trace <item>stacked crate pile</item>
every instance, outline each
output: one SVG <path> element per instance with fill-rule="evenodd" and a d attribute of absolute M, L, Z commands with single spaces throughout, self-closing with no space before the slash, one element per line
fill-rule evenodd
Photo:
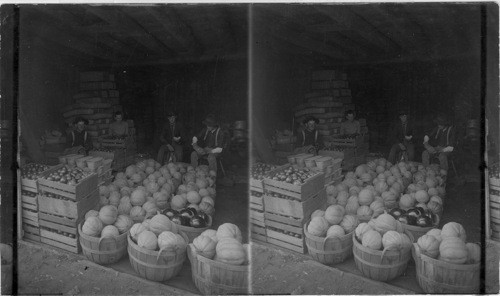
<path fill-rule="evenodd" d="M 293 174 L 301 175 L 305 177 L 309 169 L 305 169 L 298 166 L 287 164 L 272 172 L 264 180 L 264 191 L 263 200 L 267 242 L 281 247 L 301 253 L 306 253 L 306 249 L 303 228 L 310 216 L 314 211 L 323 207 L 326 203 L 326 195 L 324 187 L 325 181 L 324 174 L 319 172 L 311 172 L 311 175 L 301 182 L 295 182 L 291 179 Z M 290 176 L 289 180 L 286 176 Z"/>
<path fill-rule="evenodd" d="M 250 184 L 250 215 L 251 236 L 253 240 L 258 241 L 267 242 L 266 233 L 266 229 L 264 213 L 264 204 L 263 200 L 264 188 L 263 179 L 279 167 L 270 164 L 258 163 L 253 164 L 251 169 Z"/>
<path fill-rule="evenodd" d="M 350 169 L 353 164 L 364 162 L 364 155 L 368 153 L 368 131 L 365 119 L 359 119 L 361 127 L 361 134 L 356 136 L 354 140 L 344 139 L 339 135 L 341 123 L 344 119 L 345 111 L 350 110 L 355 110 L 355 106 L 352 102 L 351 92 L 346 73 L 334 70 L 323 70 L 312 72 L 311 81 L 311 92 L 305 95 L 305 103 L 296 107 L 295 112 L 296 121 L 301 122 L 308 116 L 312 115 L 319 119 L 319 123 L 317 126 L 318 131 L 323 137 L 326 149 L 318 154 L 325 156 L 330 156 L 344 159 L 343 169 Z"/>
<path fill-rule="evenodd" d="M 68 184 L 56 181 L 49 176 L 58 172 L 64 167 L 71 171 L 71 165 L 60 164 L 48 170 L 42 174 L 38 180 L 39 188 L 38 202 L 39 208 L 39 221 L 41 242 L 53 246 L 75 253 L 79 253 L 81 249 L 78 239 L 78 225 L 83 222 L 85 213 L 92 209 L 98 209 L 99 198 L 98 187 L 98 176 L 94 173 L 87 175 L 76 184 Z M 69 161 L 72 162 L 79 157 L 74 157 Z"/>
<path fill-rule="evenodd" d="M 69 127 L 67 131 L 68 137 L 72 128 L 73 122 L 76 117 L 82 117 L 88 120 L 89 124 L 87 130 L 93 141 L 94 146 L 98 146 L 100 137 L 108 133 L 109 125 L 112 121 L 114 112 L 119 111 L 124 111 L 119 102 L 119 92 L 116 88 L 114 79 L 114 75 L 106 72 L 96 71 L 84 72 L 80 73 L 80 81 L 79 92 L 73 96 L 73 104 L 63 108 L 63 115 Z"/>
<path fill-rule="evenodd" d="M 18 199 L 22 206 L 22 219 L 23 239 L 32 241 L 40 242 L 40 233 L 38 199 L 37 197 L 38 193 L 38 176 L 49 169 L 51 167 L 44 165 L 31 163 L 21 167 L 21 184 L 20 199 Z"/>

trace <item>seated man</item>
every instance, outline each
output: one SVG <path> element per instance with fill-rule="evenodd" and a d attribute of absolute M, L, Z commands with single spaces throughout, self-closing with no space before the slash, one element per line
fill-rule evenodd
<path fill-rule="evenodd" d="M 322 148 L 324 144 L 323 139 L 316 128 L 316 124 L 318 124 L 319 120 L 313 116 L 308 116 L 303 120 L 304 127 L 298 134 L 298 139 L 297 143 L 299 147 L 296 148 L 294 152 L 297 153 L 315 153 Z"/>
<path fill-rule="evenodd" d="M 206 155 L 208 162 L 210 170 L 217 172 L 217 158 L 223 150 L 226 144 L 227 138 L 224 131 L 220 128 L 216 120 L 214 115 L 209 114 L 203 122 L 206 127 L 200 131 L 197 135 L 193 137 L 192 144 L 194 150 L 191 154 L 191 164 L 193 167 L 197 167 L 199 158 Z"/>
<path fill-rule="evenodd" d="M 184 139 L 184 129 L 182 124 L 177 121 L 177 114 L 173 111 L 167 112 L 168 123 L 164 127 L 162 132 L 160 136 L 160 140 L 162 144 L 158 152 L 157 161 L 162 164 L 170 159 L 171 155 L 174 162 L 183 162 L 183 148 L 182 144 Z"/>
<path fill-rule="evenodd" d="M 390 151 L 388 159 L 390 162 L 394 164 L 400 160 L 396 159 L 398 154 L 402 151 L 407 151 L 408 155 L 408 161 L 413 161 L 414 157 L 414 145 L 412 140 L 413 134 L 413 127 L 408 120 L 408 116 L 406 111 L 400 111 L 399 115 L 399 119 L 397 123 L 392 127 L 390 138 L 392 143 L 394 143 Z"/>
<path fill-rule="evenodd" d="M 345 114 L 346 121 L 342 122 L 341 124 L 340 131 L 340 135 L 345 135 L 360 134 L 360 125 L 359 121 L 355 120 L 354 121 L 355 116 L 353 110 L 347 110 Z"/>
<path fill-rule="evenodd" d="M 109 127 L 109 135 L 112 136 L 120 136 L 125 137 L 129 135 L 128 123 L 123 121 L 123 113 L 119 111 L 115 112 L 114 117 L 115 121 L 110 124 Z"/>
<path fill-rule="evenodd" d="M 74 129 L 71 133 L 71 137 L 70 148 L 66 149 L 64 153 L 83 153 L 87 154 L 91 150 L 93 146 L 92 142 L 91 137 L 85 129 L 88 123 L 87 119 L 81 117 L 77 117 L 74 121 Z"/>
<path fill-rule="evenodd" d="M 442 114 L 436 118 L 435 122 L 437 126 L 429 135 L 425 135 L 423 144 L 426 150 L 423 151 L 422 156 L 422 161 L 424 166 L 428 166 L 430 162 L 430 157 L 437 155 L 442 169 L 448 170 L 448 155 L 454 150 L 453 146 L 455 142 L 455 133 L 453 128 L 444 116 Z"/>

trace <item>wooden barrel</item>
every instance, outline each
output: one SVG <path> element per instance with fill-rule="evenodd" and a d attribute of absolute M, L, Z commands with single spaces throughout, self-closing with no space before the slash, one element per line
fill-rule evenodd
<path fill-rule="evenodd" d="M 8 263 L 10 264 L 2 264 L 1 267 L 1 287 L 0 294 L 3 295 L 11 295 L 16 293 L 12 293 L 13 272 L 13 267 L 12 263 Z"/>
<path fill-rule="evenodd" d="M 128 253 L 131 265 L 136 272 L 142 277 L 148 280 L 162 282 L 168 280 L 177 275 L 181 270 L 186 257 L 186 249 L 179 252 L 168 252 L 164 251 L 158 256 L 159 251 L 148 250 L 139 246 L 127 235 L 128 243 Z M 181 232 L 181 234 L 188 243 L 187 236 Z"/>
<path fill-rule="evenodd" d="M 127 252 L 127 233 L 124 233 L 115 238 L 104 238 L 102 239 L 84 234 L 81 229 L 82 224 L 78 224 L 79 240 L 81 246 L 83 254 L 91 261 L 101 265 L 105 265 L 115 263 L 119 261 Z"/>
<path fill-rule="evenodd" d="M 412 253 L 416 266 L 417 281 L 425 293 L 436 294 L 478 294 L 480 290 L 480 263 L 472 264 L 454 264 L 435 259 L 420 253 L 418 245 L 414 242 L 412 249 Z"/>
<path fill-rule="evenodd" d="M 180 225 L 176 225 L 179 231 L 183 232 L 187 237 L 189 241 L 189 243 L 193 242 L 194 238 L 195 238 L 201 234 L 204 231 L 210 228 L 212 224 L 212 220 L 210 216 L 209 217 L 210 219 L 208 224 L 207 226 L 202 228 L 198 228 Z"/>
<path fill-rule="evenodd" d="M 200 292 L 205 295 L 237 294 L 242 295 L 249 295 L 249 265 L 232 265 L 210 259 L 197 254 L 193 244 L 189 244 L 188 249 L 188 256 L 191 264 L 192 276 L 193 281 Z"/>
<path fill-rule="evenodd" d="M 337 264 L 343 262 L 348 258 L 352 256 L 353 246 L 352 241 L 353 231 L 341 237 L 319 237 L 313 235 L 307 231 L 308 222 L 304 227 L 305 239 L 308 251 L 312 258 L 317 261 L 321 263 L 326 265 L 330 265 Z"/>
<path fill-rule="evenodd" d="M 402 275 L 406 270 L 408 262 L 411 258 L 411 248 L 404 251 L 391 250 L 385 252 L 384 256 L 382 256 L 383 251 L 375 250 L 365 247 L 356 240 L 355 236 L 352 236 L 353 244 L 353 254 L 357 268 L 363 273 L 363 275 L 371 279 L 379 281 L 389 281 Z"/>

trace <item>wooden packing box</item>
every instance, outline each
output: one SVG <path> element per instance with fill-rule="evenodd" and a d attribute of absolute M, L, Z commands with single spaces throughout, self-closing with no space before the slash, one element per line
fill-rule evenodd
<path fill-rule="evenodd" d="M 311 214 L 316 210 L 322 207 L 326 204 L 326 192 L 324 188 L 324 178 L 322 175 L 323 184 L 319 189 L 318 193 L 304 201 L 300 201 L 266 195 L 263 196 L 263 204 L 265 211 L 265 216 L 267 221 L 268 214 L 272 214 L 285 216 L 295 220 L 305 220 L 309 219 Z"/>
<path fill-rule="evenodd" d="M 348 147 L 357 147 L 361 145 L 364 141 L 363 139 L 363 135 L 358 135 L 360 136 L 356 136 L 356 138 L 352 139 L 343 139 L 335 137 L 332 137 L 330 140 L 331 145 L 335 146 Z"/>
<path fill-rule="evenodd" d="M 87 211 L 96 207 L 99 202 L 99 194 L 97 188 L 95 190 L 83 198 L 77 201 L 55 198 L 44 195 L 38 195 L 39 205 L 39 218 L 42 220 L 55 222 L 69 226 L 77 226 L 76 222 L 83 218 Z M 57 216 L 54 218 L 49 215 Z M 40 221 L 40 225 L 44 224 Z"/>
<path fill-rule="evenodd" d="M 327 167 L 332 164 L 334 159 L 332 157 L 328 156 L 323 156 L 319 155 L 319 158 L 315 160 L 316 164 L 316 167 L 319 169 L 323 169 Z"/>
<path fill-rule="evenodd" d="M 251 191 L 255 191 L 263 194 L 264 190 L 263 180 L 258 180 L 251 177 L 250 178 L 250 189 Z M 268 170 L 268 174 L 271 174 L 284 168 L 284 166 L 279 166 L 269 171 Z"/>
<path fill-rule="evenodd" d="M 75 253 L 80 253 L 81 249 L 79 242 L 79 238 L 77 228 L 70 227 L 56 223 L 46 222 L 44 226 L 40 228 L 40 241 L 45 244 L 69 251 Z"/>
<path fill-rule="evenodd" d="M 296 185 L 280 181 L 274 180 L 267 178 L 264 179 L 264 189 L 272 192 L 285 195 L 303 201 L 319 193 L 319 192 L 324 186 L 324 173 L 319 173 L 305 180 L 305 183 L 300 185 Z M 284 167 L 290 166 L 289 164 Z"/>
<path fill-rule="evenodd" d="M 264 214 L 264 207 L 263 198 L 261 195 L 260 197 L 252 194 L 250 196 L 250 222 L 253 224 L 258 225 L 262 227 L 265 227 Z"/>
<path fill-rule="evenodd" d="M 104 159 L 111 159 L 111 160 L 115 157 L 115 153 L 114 152 L 100 151 L 92 150 L 89 152 L 89 156 L 98 157 L 102 157 Z"/>
<path fill-rule="evenodd" d="M 77 185 L 71 185 L 62 183 L 41 178 L 38 179 L 39 191 L 51 193 L 63 196 L 72 200 L 77 201 L 86 197 L 91 193 L 96 190 L 97 190 L 98 178 L 97 174 L 94 173 L 81 180 Z M 55 171 L 61 167 L 57 166 L 45 172 L 42 176 L 47 176 L 53 171 Z M 39 202 L 40 205 L 40 199 Z"/>
<path fill-rule="evenodd" d="M 267 242 L 266 229 L 265 227 L 262 227 L 258 225 L 256 225 L 252 223 L 250 226 L 251 233 L 250 231 L 250 233 L 252 241 L 254 241 Z"/>
<path fill-rule="evenodd" d="M 30 192 L 37 193 L 38 191 L 38 180 L 33 180 L 25 178 L 21 178 L 21 190 L 29 191 Z"/>

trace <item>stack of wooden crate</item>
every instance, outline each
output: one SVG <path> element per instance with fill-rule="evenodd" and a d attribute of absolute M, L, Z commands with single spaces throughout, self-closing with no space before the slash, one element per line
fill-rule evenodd
<path fill-rule="evenodd" d="M 273 176 L 289 168 L 292 165 L 288 164 L 273 172 L 269 177 L 264 179 L 264 191 L 263 200 L 267 242 L 291 250 L 304 254 L 306 250 L 303 228 L 310 216 L 314 211 L 323 207 L 326 203 L 326 195 L 324 187 L 325 181 L 324 174 L 319 172 L 306 180 L 300 185 L 274 180 Z"/>
<path fill-rule="evenodd" d="M 21 202 L 22 212 L 22 219 L 23 239 L 38 242 L 40 242 L 39 208 L 38 205 L 38 183 L 37 179 L 31 178 L 27 178 L 21 177 L 21 183 L 20 198 L 17 202 Z M 27 168 L 25 166 L 22 170 Z M 32 165 L 31 163 L 26 166 Z"/>
<path fill-rule="evenodd" d="M 80 245 L 78 239 L 78 225 L 83 222 L 85 213 L 92 209 L 98 209 L 99 198 L 98 187 L 98 178 L 97 174 L 90 174 L 80 181 L 75 185 L 71 185 L 49 180 L 45 178 L 53 172 L 64 166 L 62 164 L 45 171 L 38 180 L 39 190 L 38 202 L 39 210 L 39 221 L 41 242 L 53 246 L 75 253 L 80 253 Z"/>
<path fill-rule="evenodd" d="M 344 158 L 320 155 L 315 156 L 311 154 L 296 154 L 288 157 L 289 164 L 296 165 L 299 167 L 306 167 L 312 170 L 320 172 L 324 174 L 325 178 L 325 184 L 340 178 L 342 173 L 342 169 L 341 165 Z"/>
<path fill-rule="evenodd" d="M 77 166 L 85 171 L 89 172 L 96 173 L 98 177 L 98 185 L 105 185 L 109 184 L 112 180 L 112 165 L 113 159 L 106 159 L 101 156 L 93 155 L 91 153 L 87 156 L 77 154 L 63 155 L 59 157 L 59 163 L 67 165 L 71 167 Z"/>
<path fill-rule="evenodd" d="M 338 134 L 340 130 L 340 124 L 344 119 L 345 110 L 355 110 L 355 106 L 352 102 L 351 92 L 346 74 L 335 70 L 323 70 L 319 71 L 313 71 L 311 77 L 311 92 L 305 95 L 305 102 L 295 108 L 295 117 L 297 122 L 301 123 L 307 116 L 314 115 L 319 121 L 317 128 L 320 134 L 324 136 L 328 136 Z"/>
<path fill-rule="evenodd" d="M 94 145 L 98 146 L 99 137 L 108 133 L 109 125 L 112 121 L 114 112 L 119 111 L 123 111 L 122 107 L 119 103 L 119 94 L 114 81 L 114 75 L 106 72 L 98 71 L 93 71 L 89 72 L 80 72 L 80 91 L 73 96 L 74 103 L 63 108 L 63 116 L 68 124 L 67 135 L 71 131 L 73 122 L 76 117 L 82 117 L 88 120 L 89 124 L 87 130 L 93 141 Z"/>

